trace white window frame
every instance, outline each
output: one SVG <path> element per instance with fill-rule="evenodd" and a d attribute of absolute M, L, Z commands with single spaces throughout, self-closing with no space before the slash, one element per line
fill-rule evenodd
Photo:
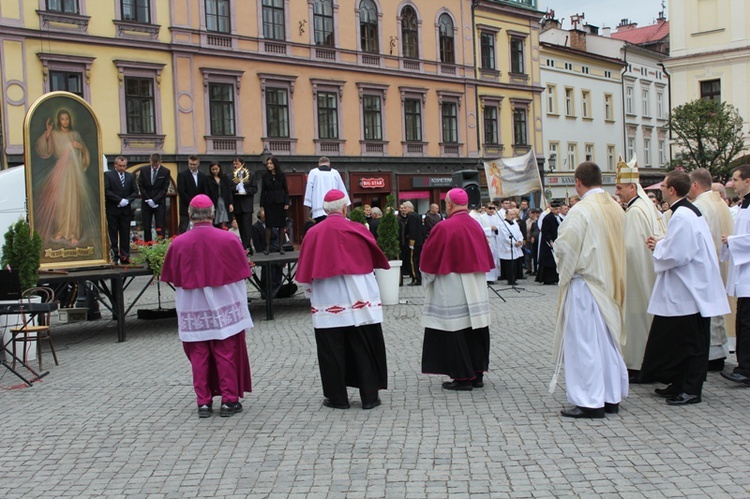
<path fill-rule="evenodd" d="M 613 170 L 615 166 L 615 152 L 616 146 L 612 144 L 608 144 L 607 147 L 607 166 L 609 171 Z"/>
<path fill-rule="evenodd" d="M 403 157 L 422 157 L 427 155 L 426 147 L 429 143 L 426 141 L 425 118 L 425 110 L 426 96 L 428 89 L 424 88 L 408 87 L 403 86 L 399 87 L 401 103 L 402 137 Z M 404 103 L 406 99 L 412 99 L 420 101 L 420 113 L 421 141 L 406 141 L 405 114 L 405 108 Z"/>
<path fill-rule="evenodd" d="M 244 138 L 242 134 L 242 128 L 240 106 L 240 95 L 241 79 L 245 70 L 232 70 L 220 68 L 200 67 L 203 79 L 204 95 L 204 119 L 205 123 L 204 136 L 206 143 L 206 152 L 211 154 L 228 153 L 242 154 Z M 211 123 L 209 89 L 210 83 L 219 83 L 232 85 L 234 89 L 234 136 L 211 136 Z"/>
<path fill-rule="evenodd" d="M 565 87 L 564 91 L 565 93 L 565 116 L 567 117 L 576 118 L 575 109 L 575 97 L 574 88 L 570 87 Z"/>
<path fill-rule="evenodd" d="M 605 121 L 610 122 L 614 122 L 614 99 L 613 94 L 609 93 L 604 94 Z"/>
<path fill-rule="evenodd" d="M 315 79 L 311 78 L 313 100 L 314 136 L 314 141 L 317 155 L 339 155 L 343 154 L 343 146 L 346 141 L 343 137 L 344 123 L 343 119 L 344 115 L 343 110 L 343 88 L 346 81 L 333 80 Z M 337 94 L 337 123 L 338 127 L 336 139 L 321 139 L 319 136 L 319 120 L 317 96 L 318 92 L 333 93 Z"/>
<path fill-rule="evenodd" d="M 567 145 L 567 155 L 566 153 L 567 169 L 569 171 L 574 171 L 578 165 L 577 148 L 577 142 L 568 142 Z"/>
<path fill-rule="evenodd" d="M 585 149 L 584 156 L 586 161 L 590 161 L 595 162 L 595 147 L 593 143 L 586 143 L 585 145 Z"/>
<path fill-rule="evenodd" d="M 386 113 L 386 105 L 387 91 L 390 85 L 357 82 L 359 96 L 360 118 L 360 152 L 362 156 L 388 156 L 387 124 Z M 365 139 L 364 130 L 364 119 L 363 98 L 366 96 L 375 96 L 380 98 L 381 104 L 380 112 L 381 126 L 381 140 L 369 140 Z"/>
<path fill-rule="evenodd" d="M 645 117 L 651 117 L 650 100 L 650 91 L 647 89 L 642 89 L 642 105 L 643 111 L 642 115 Z"/>
<path fill-rule="evenodd" d="M 297 139 L 295 133 L 294 92 L 297 77 L 285 75 L 265 73 L 258 73 L 257 76 L 260 80 L 261 100 L 261 105 L 263 133 L 262 141 L 265 149 L 267 149 L 275 155 L 295 155 Z M 266 90 L 271 88 L 276 89 L 285 89 L 287 93 L 288 102 L 289 138 L 274 138 L 268 137 L 268 125 L 266 99 Z"/>
<path fill-rule="evenodd" d="M 115 59 L 113 62 L 118 72 L 120 111 L 120 131 L 119 136 L 122 141 L 122 153 L 136 153 L 143 154 L 147 151 L 163 153 L 164 138 L 161 100 L 161 75 L 166 64 L 128 61 Z M 124 82 L 126 77 L 149 78 L 153 80 L 154 103 L 154 118 L 155 134 L 134 134 L 128 133 L 127 124 L 126 99 Z"/>
<path fill-rule="evenodd" d="M 582 119 L 592 119 L 591 106 L 591 94 L 590 90 L 581 90 Z"/>
<path fill-rule="evenodd" d="M 557 85 L 553 84 L 547 84 L 546 97 L 547 95 L 547 114 L 559 116 L 559 112 L 557 102 Z"/>
<path fill-rule="evenodd" d="M 628 137 L 627 140 L 627 152 L 628 156 L 627 161 L 630 161 L 635 155 L 635 141 L 636 141 L 635 137 Z"/>
<path fill-rule="evenodd" d="M 630 86 L 626 86 L 626 114 L 631 115 L 635 115 L 634 102 L 634 87 L 629 85 Z"/>
<path fill-rule="evenodd" d="M 645 166 L 651 166 L 651 139 L 649 138 L 644 138 L 643 141 L 644 158 L 644 162 Z"/>

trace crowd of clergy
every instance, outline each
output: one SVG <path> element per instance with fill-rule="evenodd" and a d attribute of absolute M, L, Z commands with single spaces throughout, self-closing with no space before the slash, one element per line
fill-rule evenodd
<path fill-rule="evenodd" d="M 602 172 L 594 162 L 583 162 L 575 171 L 576 195 L 568 206 L 553 205 L 545 211 L 530 209 L 525 199 L 517 209 L 506 199 L 489 203 L 483 211 L 469 209 L 469 196 L 462 188 L 451 189 L 446 196 L 446 220 L 436 211 L 432 217 L 419 217 L 407 203 L 401 205 L 402 241 L 409 253 L 412 284 L 424 287 L 422 373 L 447 376 L 443 390 L 470 391 L 484 386 L 484 374 L 489 369 L 490 315 L 488 284 L 502 278 L 510 284 L 534 272 L 542 283 L 560 285 L 553 353 L 555 368 L 549 389 L 553 391 L 564 363 L 567 399 L 573 406 L 562 411 L 563 417 L 600 418 L 617 413 L 631 383 L 664 383 L 654 392 L 672 406 L 700 403 L 708 369 L 715 370 L 734 383 L 750 387 L 750 284 L 750 217 L 750 195 L 733 214 L 706 170 L 670 172 L 661 184 L 662 197 L 671 208 L 664 214 L 640 185 L 636 162 L 618 162 L 616 190 L 619 202 L 602 189 Z M 390 267 L 370 228 L 345 218 L 350 202 L 339 173 L 328 165 L 310 177 L 306 202 L 316 223 L 308 229 L 301 245 L 296 277 L 309 299 L 325 406 L 336 409 L 351 408 L 347 387 L 358 388 L 363 410 L 381 406 L 380 391 L 387 388 L 386 347 L 382 329 L 383 311 L 375 270 Z M 252 387 L 244 332 L 252 327 L 244 281 L 250 273 L 244 249 L 236 237 L 213 226 L 214 204 L 206 195 L 193 197 L 188 212 L 194 228 L 174 240 L 166 256 L 161 279 L 175 284 L 179 335 L 192 368 L 199 418 L 211 417 L 213 396 L 221 396 L 221 417 L 242 411 L 240 400 Z M 750 164 L 733 170 L 734 189 L 743 199 L 750 191 Z M 728 351 L 727 328 L 736 335 L 737 368 L 724 371 Z M 728 296 L 737 298 L 736 317 L 731 316 Z"/>

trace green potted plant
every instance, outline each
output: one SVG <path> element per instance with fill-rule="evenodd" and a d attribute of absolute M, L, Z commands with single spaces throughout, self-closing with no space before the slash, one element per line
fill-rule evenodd
<path fill-rule="evenodd" d="M 36 232 L 32 232 L 29 224 L 25 219 L 21 219 L 8 229 L 4 236 L 4 241 L 0 263 L 4 269 L 9 268 L 18 271 L 22 292 L 36 286 L 39 279 L 39 270 L 41 259 L 42 241 L 40 235 Z"/>
<path fill-rule="evenodd" d="M 146 264 L 153 274 L 153 281 L 155 281 L 157 286 L 158 308 L 154 310 L 146 309 L 138 309 L 138 319 L 158 319 L 163 318 L 176 317 L 176 309 L 172 308 L 171 309 L 163 308 L 161 300 L 160 278 L 166 254 L 173 238 L 166 238 L 160 237 L 153 241 L 146 242 L 142 241 L 136 241 L 137 254 L 133 255 L 133 262 L 142 265 Z"/>
<path fill-rule="evenodd" d="M 375 274 L 380 288 L 382 304 L 386 305 L 394 305 L 399 303 L 399 287 L 401 268 L 402 263 L 399 259 L 400 255 L 399 234 L 399 226 L 396 213 L 395 196 L 391 194 L 386 197 L 386 205 L 382 219 L 378 227 L 377 234 L 377 243 L 389 261 L 391 268 L 387 270 L 380 269 L 376 269 Z"/>
<path fill-rule="evenodd" d="M 350 211 L 348 218 L 352 221 L 365 225 L 367 220 L 363 208 L 361 207 L 357 207 Z"/>

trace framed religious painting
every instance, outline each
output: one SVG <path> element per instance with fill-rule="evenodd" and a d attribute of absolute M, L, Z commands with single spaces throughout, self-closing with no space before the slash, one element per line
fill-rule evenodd
<path fill-rule="evenodd" d="M 52 92 L 42 96 L 31 105 L 24 119 L 24 145 L 27 206 L 31 228 L 39 233 L 42 239 L 41 268 L 54 269 L 100 265 L 108 262 L 108 238 L 104 211 L 103 162 L 100 127 L 97 118 L 86 101 L 69 92 Z"/>

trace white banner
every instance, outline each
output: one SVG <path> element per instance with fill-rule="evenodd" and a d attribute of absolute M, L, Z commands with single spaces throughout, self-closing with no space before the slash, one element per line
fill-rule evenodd
<path fill-rule="evenodd" d="M 501 158 L 485 161 L 484 166 L 489 194 L 489 198 L 493 200 L 498 198 L 525 195 L 542 189 L 542 183 L 533 148 L 526 155 L 510 158 Z"/>

